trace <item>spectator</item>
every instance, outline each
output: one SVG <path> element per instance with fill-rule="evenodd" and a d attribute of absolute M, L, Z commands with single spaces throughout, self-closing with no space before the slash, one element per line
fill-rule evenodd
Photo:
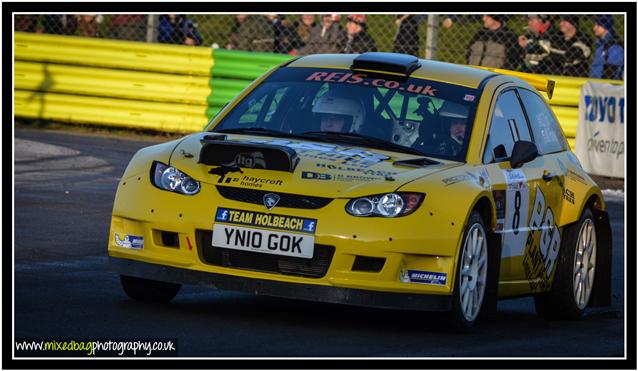
<path fill-rule="evenodd" d="M 518 44 L 524 52 L 522 70 L 525 72 L 543 74 L 561 74 L 560 56 L 552 52 L 552 45 L 556 44 L 560 36 L 552 26 L 550 19 L 548 15 L 528 15 L 528 29 L 525 35 L 518 36 Z"/>
<path fill-rule="evenodd" d="M 592 63 L 590 76 L 596 78 L 612 79 L 619 80 L 623 79 L 624 61 L 624 52 L 622 43 L 615 33 L 613 19 L 612 15 L 598 15 L 595 19 L 595 24 L 593 30 L 596 37 L 596 47 Z"/>
<path fill-rule="evenodd" d="M 102 20 L 102 17 L 94 14 L 84 14 L 82 15 L 75 15 L 74 18 L 77 24 L 77 32 L 78 36 L 87 37 L 99 37 L 99 31 L 98 27 Z"/>
<path fill-rule="evenodd" d="M 227 45 L 227 49 L 234 49 L 250 51 L 272 52 L 274 47 L 274 32 L 266 17 L 261 15 L 256 15 L 238 14 L 236 17 L 237 22 L 235 27 L 229 38 Z"/>
<path fill-rule="evenodd" d="M 190 45 L 202 45 L 202 38 L 197 28 L 197 26 L 192 20 L 181 14 L 168 14 L 159 16 L 158 35 L 158 42 L 163 43 Z"/>
<path fill-rule="evenodd" d="M 501 15 L 483 15 L 482 19 L 483 23 L 483 28 L 476 33 L 471 40 L 468 47 L 467 58 L 468 64 L 473 65 L 507 69 L 513 69 L 518 66 L 521 56 L 520 49 L 517 44 L 517 37 L 505 24 L 509 16 Z"/>
<path fill-rule="evenodd" d="M 588 65 L 588 61 L 591 54 L 590 42 L 588 38 L 580 33 L 578 30 L 579 17 L 572 15 L 561 15 L 560 25 L 560 29 L 562 36 L 559 40 L 556 46 L 557 53 L 562 54 L 562 63 L 561 74 L 567 76 L 587 77 L 589 70 Z"/>
<path fill-rule="evenodd" d="M 296 32 L 298 36 L 299 44 L 298 48 L 302 48 L 308 43 L 312 29 L 316 26 L 315 19 L 315 14 L 302 14 L 298 20 L 293 23 L 293 28 Z"/>
<path fill-rule="evenodd" d="M 378 50 L 374 40 L 367 31 L 367 16 L 363 14 L 354 14 L 347 17 L 348 22 L 346 26 L 347 34 L 346 42 L 343 51 L 345 53 L 364 53 L 370 51 L 375 52 Z"/>
<path fill-rule="evenodd" d="M 241 25 L 245 20 L 247 16 L 246 14 L 237 14 L 234 19 L 234 23 L 230 31 L 227 42 L 226 49 L 237 49 L 238 37 L 238 31 Z"/>
<path fill-rule="evenodd" d="M 29 32 L 33 33 L 36 32 L 36 29 L 38 17 L 37 15 L 20 14 L 20 15 L 16 14 L 14 19 L 14 23 L 15 31 L 24 32 Z"/>
<path fill-rule="evenodd" d="M 300 50 L 300 54 L 307 55 L 307 54 L 326 53 L 340 53 L 344 48 L 347 35 L 339 23 L 340 16 L 337 14 L 324 14 L 321 19 L 322 19 L 321 23 L 313 28 L 308 43 L 304 48 Z"/>
<path fill-rule="evenodd" d="M 147 16 L 139 14 L 119 14 L 117 15 L 113 15 L 110 21 L 109 28 L 109 38 L 136 41 L 146 41 L 146 30 Z"/>
<path fill-rule="evenodd" d="M 67 35 L 75 35 L 77 24 L 75 17 L 71 15 L 47 14 L 49 15 L 35 16 L 35 23 L 33 24 L 36 33 Z"/>
<path fill-rule="evenodd" d="M 299 47 L 300 43 L 298 36 L 293 27 L 287 19 L 275 14 L 268 14 L 267 17 L 272 24 L 274 36 L 274 52 L 286 54 Z"/>
<path fill-rule="evenodd" d="M 482 20 L 482 16 L 478 15 L 462 15 L 450 14 L 445 17 L 441 23 L 442 27 L 446 29 L 450 29 L 453 25 L 457 23 L 460 25 L 464 25 L 476 22 L 480 22 Z"/>
<path fill-rule="evenodd" d="M 398 53 L 410 54 L 411 55 L 418 56 L 419 48 L 419 38 L 418 29 L 420 22 L 426 17 L 423 15 L 406 14 L 402 15 L 397 15 L 397 19 L 395 21 L 397 28 L 394 40 L 393 48 L 393 52 Z"/>

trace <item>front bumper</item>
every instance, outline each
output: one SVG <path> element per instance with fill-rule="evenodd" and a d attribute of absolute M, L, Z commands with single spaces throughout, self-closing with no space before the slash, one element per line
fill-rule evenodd
<path fill-rule="evenodd" d="M 200 194 L 190 197 L 160 190 L 151 185 L 144 175 L 123 179 L 117 193 L 111 221 L 108 252 L 110 257 L 142 262 L 205 274 L 299 285 L 293 287 L 310 287 L 322 291 L 324 287 L 371 292 L 378 292 L 419 297 L 423 295 L 451 297 L 454 284 L 457 251 L 463 226 L 463 218 L 451 218 L 449 214 L 424 204 L 414 213 L 404 218 L 357 218 L 345 214 L 346 199 L 335 199 L 327 206 L 317 209 L 278 207 L 275 214 L 318 220 L 315 235 L 315 254 L 313 259 L 301 259 L 293 265 L 288 261 L 267 262 L 269 254 L 236 256 L 243 251 L 225 252 L 211 250 L 211 234 L 216 224 L 216 211 L 219 207 L 256 212 L 266 210 L 263 206 L 223 197 L 214 185 L 203 183 Z M 139 240 L 136 246 L 124 247 L 119 240 L 128 236 Z M 424 275 L 436 275 L 436 279 L 419 277 L 406 279 L 409 274 Z M 358 264 L 373 261 L 380 263 L 374 266 Z M 164 241 L 165 234 L 171 234 L 170 241 Z M 348 296 L 344 294 L 333 294 L 338 298 Z M 326 248 L 332 248 L 334 253 L 328 254 Z"/>
<path fill-rule="evenodd" d="M 145 278 L 167 282 L 208 286 L 223 290 L 229 290 L 261 295 L 333 303 L 393 309 L 429 311 L 451 311 L 451 296 L 445 295 L 433 295 L 398 293 L 383 292 L 327 286 L 295 283 L 226 275 L 174 267 L 121 258 L 109 257 L 109 268 L 123 275 Z"/>

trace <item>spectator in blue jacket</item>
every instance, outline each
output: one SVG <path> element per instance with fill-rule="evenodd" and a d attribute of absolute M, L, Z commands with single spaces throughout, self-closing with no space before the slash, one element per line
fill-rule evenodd
<path fill-rule="evenodd" d="M 596 78 L 612 79 L 619 80 L 623 79 L 624 61 L 624 52 L 622 43 L 616 34 L 614 28 L 613 17 L 610 15 L 598 15 L 595 19 L 595 24 L 593 30 L 596 37 L 596 47 L 593 58 L 590 76 Z"/>
<path fill-rule="evenodd" d="M 202 38 L 197 28 L 197 26 L 193 21 L 181 14 L 168 14 L 166 15 L 160 15 L 158 29 L 158 42 L 163 43 L 193 45 L 202 45 Z"/>

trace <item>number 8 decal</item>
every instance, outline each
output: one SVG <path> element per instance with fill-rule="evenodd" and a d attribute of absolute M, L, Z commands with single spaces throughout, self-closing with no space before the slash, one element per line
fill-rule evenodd
<path fill-rule="evenodd" d="M 505 210 L 504 232 L 503 239 L 502 257 L 523 256 L 528 233 L 529 233 L 528 223 L 529 213 L 529 188 L 526 177 L 523 171 L 519 169 L 502 170 L 506 183 Z"/>

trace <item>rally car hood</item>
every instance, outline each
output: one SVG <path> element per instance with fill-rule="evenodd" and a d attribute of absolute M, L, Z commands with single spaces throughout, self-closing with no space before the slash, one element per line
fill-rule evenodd
<path fill-rule="evenodd" d="M 295 193 L 332 198 L 361 196 L 394 191 L 409 182 L 427 175 L 461 165 L 462 163 L 396 152 L 346 145 L 291 139 L 284 139 L 260 136 L 236 135 L 216 135 L 212 133 L 199 133 L 188 136 L 175 147 L 170 160 L 171 165 L 203 183 L 276 192 Z M 264 149 L 281 148 L 289 158 L 290 166 L 284 161 L 283 168 L 269 169 L 260 168 L 261 157 L 250 161 L 253 168 L 238 165 L 234 159 L 245 154 L 260 156 Z M 203 157 L 211 155 L 227 155 L 224 165 L 213 165 L 209 159 Z M 244 153 L 228 154 L 236 145 L 241 146 Z"/>

